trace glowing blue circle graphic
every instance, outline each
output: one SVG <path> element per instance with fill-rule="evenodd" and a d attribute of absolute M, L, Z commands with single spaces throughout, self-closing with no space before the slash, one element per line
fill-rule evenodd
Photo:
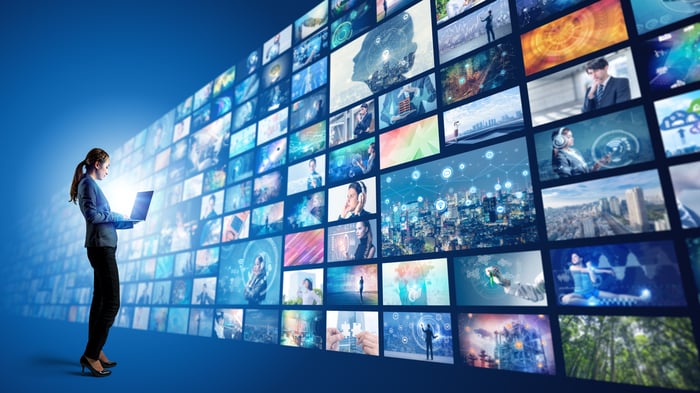
<path fill-rule="evenodd" d="M 502 187 L 499 183 L 498 183 L 494 185 L 494 189 L 497 191 L 500 191 Z"/>
<path fill-rule="evenodd" d="M 505 211 L 505 207 L 503 206 L 499 206 L 496 208 L 496 212 L 499 213 L 504 213 Z"/>
<path fill-rule="evenodd" d="M 412 179 L 414 180 L 418 180 L 421 176 L 421 172 L 417 170 L 414 170 L 411 174 Z"/>
<path fill-rule="evenodd" d="M 425 200 L 424 199 L 422 196 L 419 196 L 417 199 L 418 202 L 421 203 Z"/>
<path fill-rule="evenodd" d="M 486 152 L 484 156 L 486 159 L 490 159 L 489 160 L 494 158 L 495 154 L 493 151 L 490 150 Z"/>
<path fill-rule="evenodd" d="M 448 166 L 449 167 L 446 167 L 442 170 L 441 175 L 443 178 L 443 179 L 447 180 L 452 177 L 453 172 L 452 168 Z"/>
<path fill-rule="evenodd" d="M 441 211 L 443 211 L 446 207 L 446 203 L 444 200 L 440 199 L 435 202 L 435 206 L 436 210 Z"/>
<path fill-rule="evenodd" d="M 469 188 L 469 192 L 472 194 L 476 194 L 477 192 L 477 188 L 474 186 L 473 186 Z"/>
<path fill-rule="evenodd" d="M 504 183 L 506 184 L 504 184 L 507 189 L 513 188 L 512 187 L 512 182 L 508 181 L 506 182 Z"/>

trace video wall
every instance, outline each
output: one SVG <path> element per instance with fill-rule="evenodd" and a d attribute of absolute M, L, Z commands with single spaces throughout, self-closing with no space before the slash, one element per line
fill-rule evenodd
<path fill-rule="evenodd" d="M 681 390 L 700 390 L 700 365 L 698 356 L 700 279 L 700 6 L 694 1 L 639 0 L 561 1 L 523 0 L 324 0 L 222 72 L 120 146 L 111 147 L 111 176 L 101 184 L 115 211 L 127 213 L 136 191 L 156 190 L 146 221 L 118 234 L 121 304 L 116 327 L 372 356 L 441 363 L 448 367 L 487 368 Z M 5 290 L 19 314 L 87 323 L 93 279 L 83 246 L 85 224 L 78 208 L 68 202 L 67 187 L 26 229 L 38 242 L 24 245 L 12 282 Z"/>

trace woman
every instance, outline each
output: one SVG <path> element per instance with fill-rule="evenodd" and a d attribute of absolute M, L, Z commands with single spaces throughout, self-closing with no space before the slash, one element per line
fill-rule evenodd
<path fill-rule="evenodd" d="M 574 289 L 572 293 L 568 293 L 561 296 L 560 300 L 562 305 L 572 305 L 585 306 L 598 305 L 601 301 L 613 304 L 618 303 L 627 304 L 631 303 L 636 304 L 643 304 L 649 302 L 651 298 L 651 293 L 647 289 L 643 290 L 640 296 L 616 293 L 599 289 L 601 279 L 598 275 L 607 274 L 616 278 L 615 272 L 611 269 L 604 269 L 593 266 L 592 262 L 584 262 L 584 258 L 576 251 L 572 251 L 570 256 L 569 267 L 569 271 L 573 279 Z"/>
<path fill-rule="evenodd" d="M 369 259 L 374 257 L 376 249 L 373 244 L 371 227 L 370 227 L 369 221 L 365 221 L 356 222 L 355 227 L 356 236 L 358 240 L 357 246 L 353 255 L 350 255 L 346 250 L 345 254 L 346 258 L 357 260 Z"/>
<path fill-rule="evenodd" d="M 571 129 L 564 127 L 552 132 L 552 169 L 560 178 L 564 178 L 588 173 L 599 170 L 601 166 L 610 162 L 610 155 L 607 155 L 596 161 L 592 167 L 589 167 L 581 152 L 574 148 L 574 137 Z"/>
<path fill-rule="evenodd" d="M 301 299 L 302 305 L 321 305 L 321 299 L 319 295 L 313 290 L 313 284 L 309 278 L 305 278 L 302 282 L 300 287 L 298 293 L 299 298 Z"/>
<path fill-rule="evenodd" d="M 119 278 L 116 259 L 117 236 L 116 229 L 133 228 L 133 223 L 125 221 L 123 216 L 111 211 L 108 201 L 95 181 L 102 180 L 108 175 L 110 163 L 109 155 L 101 148 L 93 148 L 76 167 L 70 190 L 70 201 L 78 204 L 86 222 L 86 241 L 87 255 L 94 272 L 94 289 L 89 318 L 88 342 L 80 361 L 83 373 L 86 366 L 95 377 L 102 377 L 110 375 L 111 371 L 106 369 L 116 366 L 116 362 L 110 361 L 103 351 L 109 331 L 119 310 Z"/>
<path fill-rule="evenodd" d="M 267 290 L 266 269 L 264 260 L 262 255 L 257 255 L 254 264 L 251 276 L 245 286 L 244 291 L 244 296 L 250 305 L 259 305 L 265 299 Z"/>
<path fill-rule="evenodd" d="M 368 215 L 370 213 L 364 209 L 367 196 L 367 190 L 365 184 L 361 181 L 349 183 L 346 197 L 346 201 L 342 211 L 338 218 L 339 220 L 362 216 Z"/>

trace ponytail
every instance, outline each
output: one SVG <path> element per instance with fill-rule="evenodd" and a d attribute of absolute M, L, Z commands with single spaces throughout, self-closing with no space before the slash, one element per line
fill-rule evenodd
<path fill-rule="evenodd" d="M 70 198 L 69 202 L 77 204 L 78 184 L 81 179 L 83 175 L 83 167 L 86 166 L 86 160 L 82 160 L 77 166 L 74 172 L 72 183 L 70 189 Z"/>
<path fill-rule="evenodd" d="M 84 174 L 83 171 L 83 167 L 89 168 L 89 167 L 97 162 L 103 163 L 110 157 L 105 150 L 98 148 L 93 148 L 87 153 L 86 158 L 77 165 L 74 174 L 70 189 L 70 197 L 69 202 L 76 204 L 78 197 L 78 185 Z"/>

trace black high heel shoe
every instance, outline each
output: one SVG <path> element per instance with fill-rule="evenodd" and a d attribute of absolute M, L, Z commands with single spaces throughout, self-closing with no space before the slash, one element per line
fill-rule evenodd
<path fill-rule="evenodd" d="M 105 368 L 111 368 L 116 366 L 117 364 L 117 362 L 113 361 L 109 361 L 107 362 L 100 360 L 101 365 Z"/>
<path fill-rule="evenodd" d="M 86 367 L 90 370 L 91 374 L 96 377 L 103 377 L 111 375 L 111 371 L 109 370 L 98 370 L 91 366 L 91 365 L 85 356 L 84 355 L 80 357 L 81 370 L 81 374 L 83 374 Z"/>

